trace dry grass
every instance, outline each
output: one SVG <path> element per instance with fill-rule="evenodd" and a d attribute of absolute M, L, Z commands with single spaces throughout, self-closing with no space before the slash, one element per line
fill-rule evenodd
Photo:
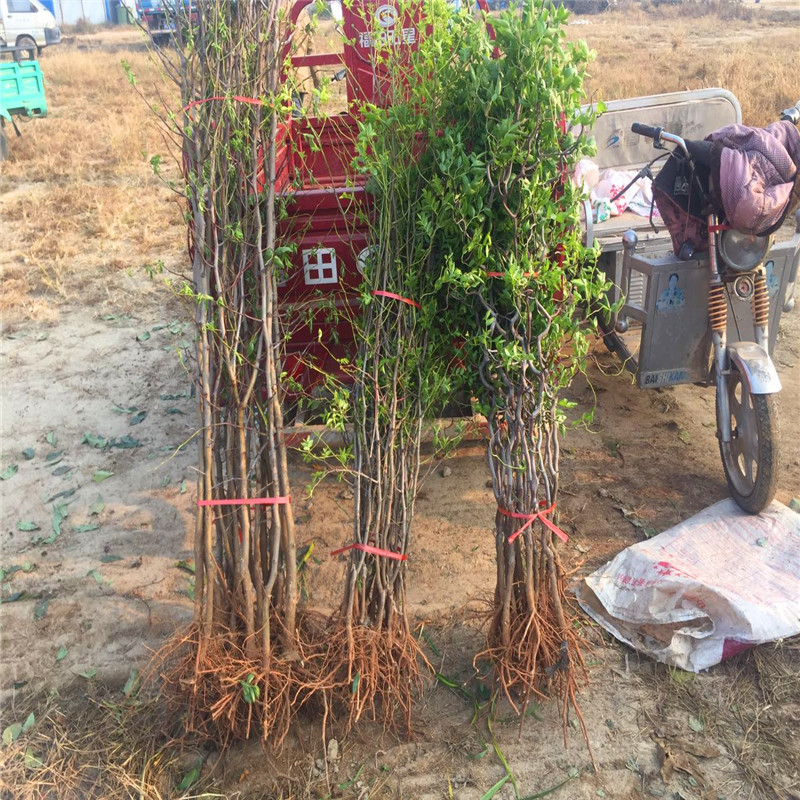
<path fill-rule="evenodd" d="M 130 63 L 145 93 L 154 97 L 170 90 L 131 33 L 112 48 L 86 50 L 74 45 L 52 50 L 42 60 L 49 110 L 48 118 L 21 125 L 22 138 L 11 137 L 11 157 L 2 166 L 2 211 L 4 236 L 0 263 L 4 279 L 0 309 L 6 329 L 26 318 L 52 320 L 60 303 L 79 299 L 86 305 L 96 304 L 119 290 L 119 275 L 160 259 L 174 265 L 180 258 L 185 236 L 175 195 L 161 178 L 176 177 L 177 170 L 169 156 L 155 116 L 130 84 L 121 65 L 122 58 Z M 149 161 L 154 154 L 164 154 L 165 170 L 161 177 L 155 175 Z"/>
<path fill-rule="evenodd" d="M 713 787 L 719 794 L 729 797 L 749 797 L 760 800 L 793 800 L 800 795 L 800 733 L 796 724 L 800 714 L 800 639 L 795 639 L 758 648 L 724 663 L 706 675 L 697 676 L 657 665 L 654 686 L 656 696 L 655 711 L 649 721 L 660 735 L 677 735 L 682 741 L 695 730 L 695 741 L 720 744 L 736 768 L 726 786 Z"/>
<path fill-rule="evenodd" d="M 696 4 L 676 8 L 665 7 L 649 12 L 636 9 L 576 19 L 589 24 L 570 25 L 569 37 L 584 39 L 597 54 L 588 88 L 589 94 L 606 100 L 718 86 L 731 90 L 741 103 L 745 124 L 765 125 L 777 118 L 777 112 L 796 102 L 800 93 L 797 77 L 800 72 L 800 52 L 797 47 L 800 18 L 778 9 L 726 4 L 722 13 L 715 12 L 713 4 Z"/>
<path fill-rule="evenodd" d="M 181 782 L 194 766 L 202 762 L 202 754 L 196 751 L 184 752 L 178 739 L 171 736 L 181 734 L 181 724 L 158 697 L 130 698 L 101 686 L 92 686 L 73 695 L 72 700 L 52 696 L 33 700 L 14 709 L 4 709 L 2 727 L 25 720 L 32 710 L 34 722 L 14 742 L 0 748 L 0 798 L 18 800 L 107 800 L 111 798 L 137 798 L 141 800 L 161 800 L 168 797 L 196 796 L 197 784 L 189 791 L 182 791 Z"/>

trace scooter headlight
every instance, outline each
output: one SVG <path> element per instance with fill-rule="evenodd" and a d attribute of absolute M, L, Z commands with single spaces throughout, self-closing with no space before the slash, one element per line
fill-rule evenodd
<path fill-rule="evenodd" d="M 772 238 L 768 236 L 758 236 L 744 233 L 734 230 L 727 230 L 722 233 L 719 242 L 719 247 L 722 258 L 731 269 L 738 272 L 746 272 L 755 269 L 763 260 L 770 248 Z"/>

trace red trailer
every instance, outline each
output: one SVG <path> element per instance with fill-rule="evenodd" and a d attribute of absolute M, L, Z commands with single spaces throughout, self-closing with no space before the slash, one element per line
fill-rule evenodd
<path fill-rule="evenodd" d="M 285 359 L 286 373 L 302 387 L 302 394 L 310 394 L 329 374 L 347 379 L 347 364 L 354 351 L 353 321 L 357 314 L 358 290 L 367 249 L 369 202 L 364 177 L 353 173 L 352 166 L 358 129 L 357 107 L 364 100 L 380 103 L 380 72 L 373 67 L 373 50 L 377 43 L 414 48 L 418 35 L 417 25 L 409 18 L 401 19 L 394 5 L 367 1 L 348 3 L 339 13 L 319 22 L 340 45 L 336 52 L 298 53 L 298 38 L 303 35 L 303 14 L 319 7 L 313 2 L 298 0 L 291 10 L 292 39 L 286 46 L 294 70 L 326 74 L 342 88 L 340 113 L 322 116 L 303 114 L 290 120 L 283 132 L 283 142 L 278 151 L 279 191 L 285 194 L 288 213 L 279 224 L 278 240 L 296 244 L 291 268 L 278 286 L 290 336 Z"/>

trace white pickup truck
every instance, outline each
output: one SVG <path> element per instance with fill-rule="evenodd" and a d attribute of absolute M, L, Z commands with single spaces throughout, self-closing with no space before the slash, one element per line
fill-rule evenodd
<path fill-rule="evenodd" d="M 0 0 L 0 52 L 12 53 L 17 62 L 35 60 L 45 46 L 56 44 L 61 41 L 61 32 L 52 13 L 37 0 Z"/>

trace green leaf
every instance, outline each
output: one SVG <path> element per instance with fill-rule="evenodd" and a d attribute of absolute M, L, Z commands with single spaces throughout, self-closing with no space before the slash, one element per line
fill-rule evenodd
<path fill-rule="evenodd" d="M 189 579 L 187 583 L 187 594 L 190 600 L 195 600 L 195 582 L 193 579 Z"/>
<path fill-rule="evenodd" d="M 112 563 L 117 562 L 123 560 L 123 557 L 116 555 L 111 554 L 107 554 L 100 557 L 100 563 Z"/>
<path fill-rule="evenodd" d="M 35 456 L 35 451 L 33 447 L 29 447 L 21 451 L 22 456 L 27 460 L 32 460 Z"/>
<path fill-rule="evenodd" d="M 68 653 L 68 649 L 62 644 L 59 648 L 56 655 L 56 661 L 61 661 L 65 658 Z"/>
<path fill-rule="evenodd" d="M 186 790 L 198 780 L 200 775 L 200 767 L 195 767 L 185 775 L 178 786 L 178 790 Z"/>
<path fill-rule="evenodd" d="M 196 573 L 195 565 L 189 561 L 183 560 L 179 560 L 175 565 L 177 568 L 187 572 L 193 575 Z"/>
<path fill-rule="evenodd" d="M 52 536 L 44 540 L 44 542 L 49 544 L 62 534 L 61 526 L 64 520 L 68 517 L 69 511 L 67 506 L 62 503 L 55 504 L 53 509 L 52 530 L 53 531 Z"/>
<path fill-rule="evenodd" d="M 56 450 L 58 451 L 53 451 L 47 454 L 46 458 L 46 462 L 50 465 L 58 462 L 62 458 L 64 454 L 62 450 Z"/>
<path fill-rule="evenodd" d="M 93 474 L 93 481 L 97 483 L 103 482 L 114 475 L 113 471 L 98 469 Z"/>
<path fill-rule="evenodd" d="M 57 437 L 54 431 L 52 430 L 46 434 L 46 439 L 47 443 L 54 447 L 57 445 Z"/>
<path fill-rule="evenodd" d="M 49 599 L 43 600 L 35 606 L 33 616 L 35 621 L 41 620 L 46 614 L 49 603 Z"/>
<path fill-rule="evenodd" d="M 354 677 L 351 686 L 351 694 L 356 695 L 360 681 L 360 673 L 357 672 Z"/>
<path fill-rule="evenodd" d="M 81 678 L 82 677 L 88 680 L 92 680 L 96 677 L 98 672 L 97 668 L 90 668 L 79 673 Z"/>
<path fill-rule="evenodd" d="M 24 764 L 27 769 L 39 769 L 44 765 L 41 759 L 37 757 L 31 748 L 27 748 L 24 757 Z"/>
<path fill-rule="evenodd" d="M 22 733 L 25 733 L 32 728 L 35 722 L 35 716 L 33 712 L 31 712 L 26 719 L 22 726 Z"/>
<path fill-rule="evenodd" d="M 72 531 L 79 533 L 84 533 L 94 531 L 100 529 L 100 524 L 95 522 L 72 526 Z"/>
<path fill-rule="evenodd" d="M 18 470 L 18 465 L 13 463 L 0 472 L 0 480 L 8 480 L 12 477 L 17 474 Z"/>
<path fill-rule="evenodd" d="M 109 440 L 109 447 L 123 449 L 134 449 L 141 446 L 141 442 L 128 434 L 125 435 L 125 436 Z"/>
<path fill-rule="evenodd" d="M 509 780 L 511 776 L 509 772 L 494 785 L 494 786 L 481 796 L 480 800 L 492 800 L 495 796 L 503 787 Z"/>
<path fill-rule="evenodd" d="M 89 431 L 85 432 L 81 441 L 82 445 L 84 443 L 98 449 L 105 449 L 108 445 L 108 440 L 104 437 L 98 434 L 94 434 Z"/>
<path fill-rule="evenodd" d="M 92 569 L 87 572 L 87 577 L 91 577 L 95 580 L 98 585 L 102 585 L 104 579 L 100 573 L 96 569 Z"/>
<path fill-rule="evenodd" d="M 67 465 L 62 465 L 64 466 L 59 467 L 52 472 L 53 476 L 59 477 L 67 474 L 71 472 L 73 468 Z"/>
<path fill-rule="evenodd" d="M 22 732 L 23 727 L 21 723 L 13 723 L 4 729 L 2 735 L 2 741 L 8 746 L 18 739 Z"/>
<path fill-rule="evenodd" d="M 57 499 L 65 499 L 73 496 L 76 492 L 76 488 L 71 488 L 66 490 L 61 491 L 47 498 L 44 502 L 47 503 L 51 502 Z"/>
<path fill-rule="evenodd" d="M 146 417 L 148 412 L 145 410 L 140 410 L 131 416 L 130 421 L 130 425 L 133 426 L 140 424 Z"/>
<path fill-rule="evenodd" d="M 683 429 L 678 430 L 678 438 L 683 442 L 687 444 L 691 443 L 691 438 L 688 432 Z"/>
<path fill-rule="evenodd" d="M 89 513 L 91 516 L 98 515 L 105 509 L 105 505 L 102 498 L 98 497 L 97 501 L 94 502 L 89 508 Z"/>
<path fill-rule="evenodd" d="M 688 715 L 688 724 L 691 730 L 695 732 L 701 732 L 705 730 L 705 723 L 702 718 L 697 718 L 692 715 Z"/>
<path fill-rule="evenodd" d="M 185 480 L 182 480 L 179 491 L 181 495 L 182 494 L 186 492 L 187 485 Z"/>
<path fill-rule="evenodd" d="M 144 342 L 148 341 L 151 337 L 150 331 L 145 331 L 136 336 L 136 340 L 139 342 Z"/>
<path fill-rule="evenodd" d="M 131 668 L 129 677 L 123 689 L 123 694 L 127 697 L 133 696 L 138 690 L 140 681 L 139 680 L 139 670 L 135 668 Z"/>
<path fill-rule="evenodd" d="M 40 526 L 36 522 L 28 520 L 21 520 L 17 522 L 17 530 L 23 532 L 30 532 L 40 530 Z"/>
<path fill-rule="evenodd" d="M 117 413 L 129 415 L 134 414 L 138 411 L 138 408 L 134 406 L 128 407 L 122 407 L 115 404 L 112 406 L 112 410 Z"/>

